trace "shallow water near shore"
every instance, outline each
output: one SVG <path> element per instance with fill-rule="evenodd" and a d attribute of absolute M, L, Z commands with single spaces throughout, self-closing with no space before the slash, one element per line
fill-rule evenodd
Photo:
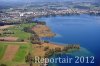
<path fill-rule="evenodd" d="M 50 27 L 50 28 L 53 32 L 57 34 L 55 37 L 51 38 L 43 38 L 43 40 L 47 40 L 51 42 L 53 42 L 59 44 L 81 44 L 79 45 L 84 48 L 80 48 L 83 49 L 79 52 L 80 51 L 70 54 L 70 56 L 75 57 L 73 56 L 78 56 L 82 54 L 82 55 L 91 56 L 95 56 L 95 63 L 93 64 L 59 64 L 61 63 L 53 64 L 54 65 L 49 64 L 49 65 L 54 66 L 52 65 L 57 66 L 67 66 L 65 65 L 72 66 L 81 66 L 79 65 L 84 66 L 84 65 L 87 66 L 99 66 L 100 56 L 99 49 L 100 51 L 100 16 L 95 16 L 83 15 L 80 15 L 76 16 L 63 16 L 51 17 L 45 18 L 47 17 L 37 18 L 35 19 L 37 20 L 44 21 L 46 22 L 48 27 Z M 63 57 L 67 56 L 64 54 L 62 56 L 60 55 L 56 55 L 62 57 Z"/>

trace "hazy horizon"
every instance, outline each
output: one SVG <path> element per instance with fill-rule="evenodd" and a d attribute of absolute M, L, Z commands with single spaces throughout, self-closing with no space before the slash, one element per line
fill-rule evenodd
<path fill-rule="evenodd" d="M 63 2 L 67 1 L 80 2 L 95 2 L 100 0 L 23 0 L 25 1 L 21 0 L 0 0 L 0 2 L 23 2 L 27 1 L 36 2 Z"/>

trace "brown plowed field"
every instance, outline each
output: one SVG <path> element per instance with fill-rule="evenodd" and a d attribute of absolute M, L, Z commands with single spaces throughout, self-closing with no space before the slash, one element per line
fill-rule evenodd
<path fill-rule="evenodd" d="M 11 61 L 15 55 L 19 48 L 19 46 L 17 45 L 8 45 L 7 49 L 6 50 L 4 55 L 3 60 L 7 61 Z"/>

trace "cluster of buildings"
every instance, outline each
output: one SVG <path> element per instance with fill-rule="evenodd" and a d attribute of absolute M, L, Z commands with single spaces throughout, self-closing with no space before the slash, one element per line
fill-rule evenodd
<path fill-rule="evenodd" d="M 44 8 L 40 8 L 34 9 L 34 8 L 30 10 L 31 9 L 23 9 L 25 8 L 19 9 L 14 9 L 12 8 L 11 10 L 11 8 L 3 12 L 0 12 L 0 21 L 5 22 L 14 22 L 19 21 L 23 18 L 35 17 L 48 16 L 61 15 L 70 15 L 75 14 L 73 15 L 78 14 L 99 14 L 100 16 L 100 10 L 96 10 L 82 9 L 72 8 L 62 9 L 58 9 L 54 8 L 56 9 Z"/>

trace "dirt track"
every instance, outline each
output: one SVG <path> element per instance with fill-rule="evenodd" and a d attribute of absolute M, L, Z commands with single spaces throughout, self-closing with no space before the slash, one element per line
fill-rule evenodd
<path fill-rule="evenodd" d="M 0 29 L 4 29 L 15 26 L 13 25 L 6 25 L 4 26 L 0 26 Z"/>

